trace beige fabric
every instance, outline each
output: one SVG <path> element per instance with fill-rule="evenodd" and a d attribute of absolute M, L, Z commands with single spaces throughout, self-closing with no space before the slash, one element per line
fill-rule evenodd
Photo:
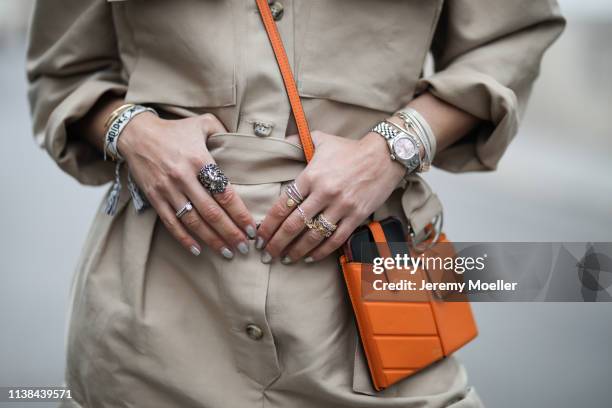
<path fill-rule="evenodd" d="M 482 405 L 473 389 L 468 388 L 464 369 L 451 357 L 380 393 L 374 394 L 334 256 L 312 265 L 261 265 L 256 251 L 228 262 L 205 250 L 200 257 L 192 257 L 171 238 L 152 209 L 138 215 L 128 204 L 128 195 L 124 190 L 116 218 L 99 214 L 93 223 L 75 275 L 72 296 L 66 377 L 75 399 L 65 407 L 476 407 Z M 305 166 L 299 148 L 282 139 L 295 131 L 280 76 L 253 0 L 39 0 L 35 7 L 28 56 L 28 71 L 35 137 L 62 169 L 85 184 L 103 184 L 112 179 L 113 168 L 77 134 L 69 134 L 67 126 L 82 117 L 104 93 L 125 94 L 128 101 L 151 104 L 171 118 L 211 112 L 220 118 L 230 133 L 210 138 L 211 152 L 230 177 L 258 221 L 281 191 L 282 183 L 294 178 Z M 493 169 L 514 135 L 543 52 L 561 32 L 564 23 L 554 0 L 456 0 L 450 1 L 280 0 L 285 9 L 279 28 L 293 66 L 311 128 L 359 139 L 372 125 L 412 99 L 416 91 L 428 88 L 437 96 L 483 119 L 483 124 L 469 136 L 437 157 L 437 166 L 452 171 Z M 399 187 L 375 216 L 409 215 L 414 226 L 421 228 L 440 210 L 440 203 L 423 180 L 415 176 Z M 432 49 L 437 70 L 430 78 L 420 78 L 426 53 Z M 265 334 L 259 342 L 246 336 L 244 327 L 251 322 L 260 326 Z M 254 136 L 253 121 L 273 124 L 270 137 Z"/>

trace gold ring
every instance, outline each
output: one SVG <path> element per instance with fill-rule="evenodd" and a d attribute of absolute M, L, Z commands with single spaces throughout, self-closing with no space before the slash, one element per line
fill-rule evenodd
<path fill-rule="evenodd" d="M 316 216 L 312 222 L 314 229 L 321 234 L 324 238 L 329 238 L 337 228 L 337 225 L 332 223 L 328 220 L 321 213 Z"/>

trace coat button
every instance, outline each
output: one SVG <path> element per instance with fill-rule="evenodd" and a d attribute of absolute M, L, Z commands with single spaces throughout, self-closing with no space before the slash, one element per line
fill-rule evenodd
<path fill-rule="evenodd" d="M 273 127 L 274 127 L 272 124 L 260 121 L 254 121 L 252 122 L 253 126 L 253 131 L 256 136 L 263 137 L 267 137 L 271 135 Z"/>
<path fill-rule="evenodd" d="M 284 8 L 283 6 L 280 2 L 276 1 L 272 1 L 274 2 L 269 2 L 270 6 L 270 9 L 274 20 L 277 21 L 281 20 L 284 13 Z"/>
<path fill-rule="evenodd" d="M 246 333 L 251 339 L 256 340 L 260 340 L 263 336 L 264 334 L 262 329 L 258 326 L 254 324 L 250 324 L 246 326 Z"/>

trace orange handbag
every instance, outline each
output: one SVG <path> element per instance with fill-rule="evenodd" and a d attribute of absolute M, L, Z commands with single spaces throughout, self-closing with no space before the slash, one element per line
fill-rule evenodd
<path fill-rule="evenodd" d="M 470 305 L 467 301 L 443 301 L 433 293 L 425 294 L 426 298 L 418 301 L 394 300 L 375 301 L 364 296 L 363 273 L 371 266 L 349 261 L 346 251 L 340 258 L 340 263 L 355 316 L 362 343 L 375 389 L 382 390 L 454 352 L 477 335 L 477 330 Z M 285 86 L 307 162 L 311 160 L 314 153 L 314 146 L 288 59 L 267 0 L 255 0 L 275 55 Z M 380 257 L 391 257 L 391 250 L 380 223 L 374 220 L 368 226 L 376 243 Z M 445 235 L 441 234 L 438 240 L 426 253 L 448 251 L 454 252 Z M 431 274 L 419 268 L 414 277 L 431 281 Z"/>
<path fill-rule="evenodd" d="M 465 295 L 454 293 L 446 297 L 435 291 L 418 290 L 408 295 L 391 290 L 375 293 L 368 277 L 374 276 L 371 265 L 350 261 L 350 251 L 345 244 L 344 253 L 340 258 L 340 263 L 355 316 L 374 387 L 377 390 L 382 390 L 449 355 L 477 336 L 477 329 L 470 306 Z M 387 270 L 381 281 L 389 282 L 411 281 L 420 286 L 422 281 L 431 282 L 448 281 L 448 272 L 419 267 L 414 274 L 404 271 Z M 379 221 L 372 221 L 367 226 L 373 236 L 378 255 L 384 258 L 393 258 L 390 245 L 404 245 L 408 254 L 408 242 L 389 242 Z M 444 234 L 440 234 L 435 244 L 428 242 L 423 243 L 428 247 L 420 256 L 442 258 L 455 257 L 454 248 Z"/>

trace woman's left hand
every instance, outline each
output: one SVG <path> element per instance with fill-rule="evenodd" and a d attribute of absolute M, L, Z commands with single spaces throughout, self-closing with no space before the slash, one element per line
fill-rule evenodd
<path fill-rule="evenodd" d="M 381 136 L 375 133 L 369 133 L 360 140 L 353 140 L 313 130 L 312 137 L 316 147 L 314 157 L 295 181 L 298 189 L 305 200 L 299 205 L 303 212 L 303 216 L 295 206 L 288 206 L 288 197 L 285 190 L 269 211 L 258 229 L 257 248 L 264 249 L 261 262 L 268 263 L 275 259 L 281 258 L 283 263 L 295 262 L 307 255 L 305 262 L 311 262 L 322 259 L 340 247 L 357 227 L 389 197 L 405 174 L 405 167 L 391 159 L 386 142 Z M 315 229 L 309 229 L 305 223 L 305 219 L 312 219 L 320 213 L 330 222 L 337 225 L 336 231 L 328 238 L 323 237 L 321 233 Z M 299 142 L 298 136 L 291 136 L 287 139 Z"/>

